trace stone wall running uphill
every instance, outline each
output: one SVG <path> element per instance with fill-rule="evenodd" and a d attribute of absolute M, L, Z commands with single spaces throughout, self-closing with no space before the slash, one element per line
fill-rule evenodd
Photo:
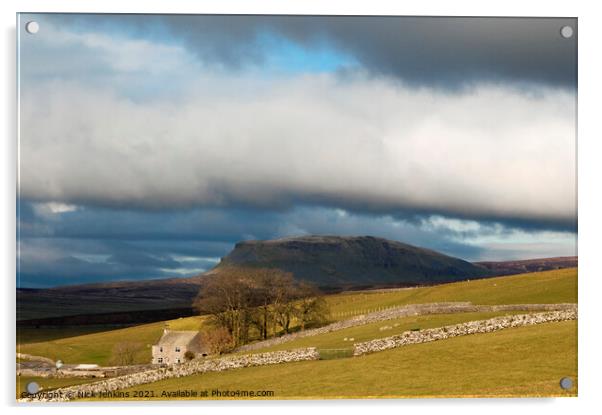
<path fill-rule="evenodd" d="M 407 345 L 429 342 L 460 336 L 481 333 L 487 333 L 510 328 L 552 322 L 571 320 L 577 319 L 577 308 L 569 310 L 545 312 L 530 314 L 513 315 L 493 318 L 485 320 L 475 321 L 445 326 L 439 328 L 425 329 L 418 331 L 407 331 L 398 335 L 373 340 L 354 344 L 354 356 L 358 356 L 369 353 L 378 352 Z"/>
<path fill-rule="evenodd" d="M 297 332 L 266 340 L 244 345 L 236 349 L 235 352 L 244 352 L 262 349 L 278 345 L 301 338 L 323 334 L 348 328 L 367 324 L 410 316 L 433 314 L 447 314 L 452 313 L 475 312 L 534 311 L 558 311 L 574 309 L 576 305 L 571 303 L 551 304 L 520 304 L 498 305 L 474 305 L 469 302 L 446 302 L 442 303 L 430 303 L 401 306 L 356 316 L 346 320 L 338 321 L 322 327 Z"/>

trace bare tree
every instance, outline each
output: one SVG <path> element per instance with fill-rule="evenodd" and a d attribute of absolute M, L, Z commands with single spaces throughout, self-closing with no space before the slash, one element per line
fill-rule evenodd
<path fill-rule="evenodd" d="M 136 351 L 140 350 L 141 346 L 139 343 L 126 341 L 117 343 L 113 348 L 112 355 L 112 361 L 116 364 L 121 366 L 125 366 L 134 364 Z"/>
<path fill-rule="evenodd" d="M 255 309 L 253 315 L 253 323 L 257 327 L 260 334 L 260 338 L 267 339 L 270 332 L 277 321 L 276 310 L 281 303 L 290 297 L 290 292 L 296 284 L 291 273 L 284 272 L 277 269 L 261 268 L 252 270 L 247 275 L 254 281 L 253 294 L 253 302 Z"/>
<path fill-rule="evenodd" d="M 206 350 L 210 354 L 220 354 L 228 352 L 234 347 L 234 342 L 232 336 L 225 327 L 217 327 L 202 331 L 199 337 L 199 341 L 202 348 Z"/>
<path fill-rule="evenodd" d="M 303 330 L 309 325 L 318 325 L 322 324 L 328 320 L 329 311 L 328 306 L 321 293 L 321 292 L 312 285 L 304 282 L 301 282 L 298 287 L 300 300 L 296 301 L 295 316 L 298 319 L 301 330 Z"/>
<path fill-rule="evenodd" d="M 235 347 L 248 342 L 250 325 L 256 327 L 260 338 L 267 339 L 270 332 L 276 332 L 275 327 L 280 326 L 286 333 L 290 332 L 296 318 L 303 330 L 307 324 L 316 324 L 325 320 L 328 313 L 326 302 L 322 298 L 320 292 L 312 284 L 295 281 L 292 274 L 278 269 L 266 268 L 232 268 L 220 270 L 220 273 L 207 278 L 201 288 L 194 305 L 201 313 L 211 315 L 215 325 L 226 329 Z"/>
<path fill-rule="evenodd" d="M 195 307 L 202 313 L 210 314 L 218 325 L 227 329 L 234 340 L 236 345 L 246 342 L 248 338 L 248 328 L 250 320 L 249 314 L 252 303 L 252 281 L 244 275 L 234 271 L 221 273 L 215 276 L 208 277 L 194 303 Z"/>

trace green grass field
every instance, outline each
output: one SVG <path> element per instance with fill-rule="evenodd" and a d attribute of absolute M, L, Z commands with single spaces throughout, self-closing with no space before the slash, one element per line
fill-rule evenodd
<path fill-rule="evenodd" d="M 253 351 L 248 353 L 255 353 L 279 350 L 288 350 L 296 348 L 315 347 L 322 349 L 329 349 L 350 348 L 355 343 L 396 335 L 417 328 L 422 329 L 440 327 L 447 325 L 470 321 L 486 319 L 501 315 L 520 314 L 525 312 L 478 312 L 474 313 L 441 314 L 406 317 L 362 325 L 320 335 L 301 338 L 278 345 Z M 386 326 L 393 328 L 385 330 L 379 329 Z M 353 341 L 343 340 L 353 338 Z"/>
<path fill-rule="evenodd" d="M 140 345 L 140 349 L 135 356 L 135 364 L 149 363 L 151 358 L 151 345 L 156 343 L 160 337 L 166 322 L 158 322 L 120 329 L 89 333 L 78 334 L 76 329 L 67 329 L 65 338 L 57 338 L 56 329 L 19 329 L 19 339 L 25 339 L 29 342 L 17 345 L 17 352 L 47 357 L 56 360 L 61 360 L 65 363 L 93 363 L 101 365 L 111 365 L 113 347 L 120 342 L 127 341 L 134 342 Z M 168 321 L 171 330 L 199 330 L 206 317 L 189 317 Z"/>
<path fill-rule="evenodd" d="M 491 333 L 459 337 L 431 343 L 413 345 L 360 357 L 348 357 L 353 343 L 398 334 L 407 330 L 428 328 L 516 313 L 504 312 L 487 312 L 414 316 L 368 324 L 321 335 L 303 338 L 261 350 L 268 351 L 314 346 L 319 348 L 323 360 L 234 370 L 167 380 L 148 385 L 141 385 L 130 390 L 151 390 L 160 400 L 162 391 L 193 390 L 273 390 L 275 399 L 313 398 L 407 397 L 446 396 L 575 396 L 577 390 L 564 391 L 557 385 L 562 376 L 577 377 L 576 321 L 572 321 L 517 328 Z M 327 297 L 334 321 L 388 307 L 410 304 L 452 301 L 469 301 L 475 304 L 577 303 L 577 269 L 567 269 L 479 280 L 412 289 L 377 292 L 368 291 L 344 293 Z M 51 329 L 19 329 L 17 351 L 62 360 L 66 363 L 93 363 L 111 365 L 114 345 L 125 340 L 137 343 L 141 346 L 134 363 L 149 363 L 151 356 L 151 347 L 161 336 L 165 321 L 118 329 L 102 327 Z M 53 379 L 17 377 L 17 388 L 20 392 L 30 380 L 35 380 L 46 389 L 93 381 L 95 379 Z M 167 322 L 172 330 L 199 330 L 206 321 L 205 317 L 188 317 Z"/>
<path fill-rule="evenodd" d="M 53 327 L 36 328 L 26 327 L 17 329 L 17 344 L 22 344 L 35 343 L 62 339 L 107 331 L 116 329 L 113 327 L 100 325 L 98 326 L 87 326 Z"/>
<path fill-rule="evenodd" d="M 163 391 L 194 390 L 199 391 L 208 390 L 210 397 L 213 390 L 274 391 L 274 399 L 317 398 L 409 397 L 498 396 L 575 396 L 577 392 L 576 381 L 573 390 L 565 391 L 559 387 L 559 380 L 566 375 L 577 381 L 577 321 L 568 321 L 509 329 L 497 332 L 452 338 L 442 341 L 407 346 L 379 353 L 353 358 L 292 363 L 280 365 L 239 369 L 218 373 L 209 373 L 158 382 L 125 390 L 131 394 L 136 390 L 152 391 L 159 400 Z"/>
<path fill-rule="evenodd" d="M 476 280 L 425 287 L 388 291 L 368 291 L 344 293 L 327 297 L 333 319 L 338 320 L 345 319 L 351 316 L 389 307 L 403 305 L 438 302 L 469 301 L 474 304 L 495 305 L 493 304 L 573 303 L 577 303 L 577 268 L 565 269 Z"/>
<path fill-rule="evenodd" d="M 461 282 L 436 286 L 384 292 L 374 292 L 366 291 L 345 293 L 326 297 L 331 309 L 334 321 L 382 308 L 410 304 L 449 301 L 470 301 L 477 304 L 556 303 L 577 301 L 577 269 L 561 270 Z M 110 365 L 115 344 L 124 341 L 137 342 L 141 347 L 135 358 L 135 363 L 149 363 L 151 356 L 151 346 L 160 338 L 165 322 L 158 322 L 125 328 L 102 331 L 103 327 L 51 329 L 19 329 L 17 335 L 17 352 L 42 356 L 68 363 L 94 363 L 102 365 Z M 353 337 L 358 341 L 391 335 L 392 331 L 376 332 L 380 326 L 391 325 L 389 321 L 350 329 L 347 333 L 340 332 L 326 335 L 315 344 L 316 337 L 303 339 L 290 343 L 283 344 L 279 348 L 312 346 L 327 347 L 347 347 L 349 343 L 341 343 L 343 337 Z M 172 330 L 198 330 L 204 318 L 199 316 L 168 321 Z M 427 316 L 419 320 L 422 328 L 459 322 L 470 313 L 463 317 Z"/>

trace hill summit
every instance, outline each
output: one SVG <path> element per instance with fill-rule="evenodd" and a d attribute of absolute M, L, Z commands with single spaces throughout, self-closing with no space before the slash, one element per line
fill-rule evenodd
<path fill-rule="evenodd" d="M 323 287 L 430 284 L 450 282 L 485 276 L 491 273 L 485 268 L 460 259 L 442 254 L 435 251 L 381 238 L 369 236 L 344 237 L 339 236 L 304 236 L 262 241 L 256 240 L 239 242 L 231 252 L 212 270 L 205 275 L 223 272 L 234 267 L 254 267 L 277 268 L 293 274 L 295 278 L 312 282 Z"/>

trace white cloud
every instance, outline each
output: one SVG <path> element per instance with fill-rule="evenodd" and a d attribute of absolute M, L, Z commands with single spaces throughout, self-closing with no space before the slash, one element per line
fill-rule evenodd
<path fill-rule="evenodd" d="M 27 74 L 42 74 L 59 76 L 72 73 L 65 64 L 73 65 L 79 71 L 87 65 L 86 70 L 90 72 L 99 71 L 111 71 L 114 75 L 118 73 L 143 72 L 147 74 L 154 74 L 164 72 L 172 72 L 182 70 L 184 66 L 193 64 L 194 60 L 182 46 L 141 39 L 135 39 L 122 34 L 102 32 L 72 32 L 54 24 L 50 21 L 42 21 L 43 30 L 35 36 L 23 36 L 20 52 L 25 53 L 26 61 L 21 69 Z M 81 73 L 82 77 L 90 76 L 92 73 Z"/>
<path fill-rule="evenodd" d="M 192 206 L 246 204 L 280 208 L 292 201 L 327 203 L 345 209 L 421 209 L 465 216 L 469 215 L 569 221 L 575 217 L 575 94 L 551 88 L 524 91 L 492 85 L 479 85 L 459 93 L 405 87 L 394 81 L 357 74 L 343 77 L 327 74 L 268 79 L 255 73 L 211 73 L 200 66 L 184 67 L 190 59 L 181 48 L 147 42 L 111 38 L 92 33 L 76 34 L 64 32 L 52 41 L 69 45 L 75 43 L 98 54 L 98 60 L 117 73 L 157 68 L 179 83 L 185 78 L 188 91 L 176 99 L 130 100 L 120 93 L 121 77 L 101 88 L 73 80 L 37 79 L 23 85 L 21 105 L 21 196 L 68 205 L 89 203 L 150 208 L 183 208 Z"/>
<path fill-rule="evenodd" d="M 189 262 L 204 261 L 215 262 L 219 262 L 220 258 L 218 257 L 194 256 L 172 255 L 171 255 L 173 259 L 179 262 Z"/>
<path fill-rule="evenodd" d="M 71 212 L 76 210 L 79 208 L 75 205 L 60 203 L 51 202 L 46 204 L 52 213 L 62 213 Z"/>
<path fill-rule="evenodd" d="M 61 214 L 75 211 L 79 209 L 77 205 L 55 202 L 47 202 L 45 203 L 34 203 L 33 207 L 36 213 L 41 216 L 47 217 L 51 217 L 58 214 Z"/>
<path fill-rule="evenodd" d="M 107 261 L 110 257 L 110 255 L 102 254 L 72 254 L 73 257 L 77 259 L 91 263 L 106 263 Z"/>
<path fill-rule="evenodd" d="M 477 232 L 484 227 L 479 222 L 471 220 L 463 220 L 452 218 L 448 218 L 437 215 L 432 215 L 422 222 L 423 227 L 427 229 L 431 229 L 435 231 L 440 230 L 447 230 L 460 233 Z"/>
<path fill-rule="evenodd" d="M 177 274 L 177 276 L 192 276 L 200 274 L 207 271 L 210 268 L 204 267 L 206 268 L 159 268 L 159 270 L 168 274 Z"/>
<path fill-rule="evenodd" d="M 541 258 L 568 256 L 577 256 L 577 250 L 574 238 L 564 241 L 558 241 L 548 242 L 544 239 L 542 242 L 532 243 L 521 243 L 505 242 L 486 244 L 482 246 L 483 252 L 479 258 L 474 258 L 473 260 L 483 261 L 496 260 L 521 260 Z"/>

